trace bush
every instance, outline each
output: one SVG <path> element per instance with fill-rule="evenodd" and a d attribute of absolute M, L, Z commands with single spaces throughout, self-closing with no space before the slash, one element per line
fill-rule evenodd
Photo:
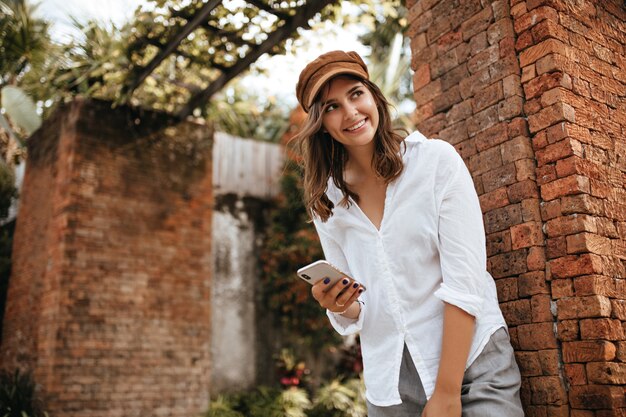
<path fill-rule="evenodd" d="M 43 404 L 37 398 L 35 392 L 35 383 L 30 373 L 23 373 L 16 369 L 13 373 L 6 370 L 0 371 L 0 416 L 5 417 L 46 417 L 49 415 L 43 409 Z"/>
<path fill-rule="evenodd" d="M 261 387 L 249 392 L 217 397 L 216 401 L 212 402 L 204 417 L 365 417 L 367 413 L 364 396 L 364 387 L 360 377 L 344 381 L 334 380 L 320 388 L 311 400 L 311 395 L 304 389 L 292 386 L 282 390 L 273 388 Z"/>

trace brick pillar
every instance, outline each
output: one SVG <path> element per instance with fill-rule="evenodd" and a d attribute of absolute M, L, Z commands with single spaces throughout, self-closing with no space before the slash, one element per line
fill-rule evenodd
<path fill-rule="evenodd" d="M 211 269 L 210 232 L 212 212 L 211 149 L 212 132 L 205 126 L 188 123 L 162 129 L 169 121 L 165 115 L 122 108 L 111 110 L 109 102 L 77 101 L 60 108 L 29 141 L 29 153 L 14 241 L 12 274 L 8 296 L 1 350 L 2 367 L 11 368 L 17 366 L 33 371 L 52 416 L 191 416 L 208 406 L 210 335 L 210 287 Z"/>
<path fill-rule="evenodd" d="M 626 335 L 626 136 L 626 12 L 621 0 L 594 1 L 546 0 L 407 0 L 413 61 L 417 127 L 427 136 L 443 138 L 453 144 L 465 160 L 473 176 L 483 211 L 487 238 L 488 268 L 496 280 L 501 306 L 509 327 L 523 377 L 522 398 L 527 416 L 561 416 L 584 417 L 624 416 L 626 405 Z"/>

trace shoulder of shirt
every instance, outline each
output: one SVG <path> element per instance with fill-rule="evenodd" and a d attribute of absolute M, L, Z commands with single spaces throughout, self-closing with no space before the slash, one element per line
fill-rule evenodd
<path fill-rule="evenodd" d="M 415 131 L 408 136 L 405 140 L 407 147 L 407 152 L 419 144 L 423 145 L 424 149 L 429 155 L 429 159 L 434 157 L 443 162 L 455 163 L 461 158 L 454 146 L 444 140 L 435 138 L 431 139 L 426 138 L 422 133 Z"/>

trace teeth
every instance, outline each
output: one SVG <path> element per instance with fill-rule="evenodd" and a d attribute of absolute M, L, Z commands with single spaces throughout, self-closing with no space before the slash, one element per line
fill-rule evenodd
<path fill-rule="evenodd" d="M 365 121 L 365 119 L 362 120 L 362 121 L 355 125 L 351 127 L 346 129 L 346 130 L 351 131 L 353 131 L 359 128 L 364 125 Z"/>

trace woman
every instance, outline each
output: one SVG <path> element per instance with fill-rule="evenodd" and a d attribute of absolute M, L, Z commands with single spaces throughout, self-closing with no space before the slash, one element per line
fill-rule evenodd
<path fill-rule="evenodd" d="M 405 138 L 392 128 L 388 103 L 377 86 L 370 82 L 367 67 L 355 52 L 333 51 L 322 55 L 307 65 L 300 75 L 296 91 L 298 100 L 309 116 L 297 138 L 303 155 L 305 204 L 313 219 L 327 260 L 357 281 L 347 278 L 333 286 L 326 280 L 311 287 L 313 296 L 326 311 L 332 325 L 342 336 L 360 332 L 369 417 L 394 416 L 456 417 L 523 416 L 519 395 L 520 375 L 498 303 L 493 279 L 486 270 L 485 238 L 481 211 L 471 177 L 461 158 L 452 146 L 442 140 L 428 140 L 417 131 Z"/>

